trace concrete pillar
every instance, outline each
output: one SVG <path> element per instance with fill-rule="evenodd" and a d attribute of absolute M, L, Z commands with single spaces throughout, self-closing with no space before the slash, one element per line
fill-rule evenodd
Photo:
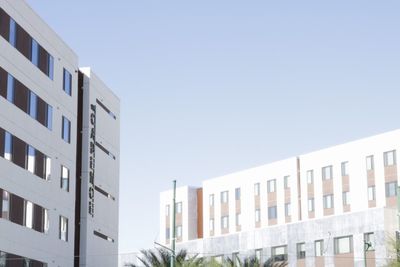
<path fill-rule="evenodd" d="M 315 253 L 314 242 L 309 242 L 305 244 L 306 248 L 306 257 L 305 262 L 306 260 L 306 266 L 309 267 L 314 267 L 315 265 Z"/>
<path fill-rule="evenodd" d="M 296 244 L 291 243 L 287 245 L 287 250 L 289 267 L 296 267 L 297 261 L 297 244 Z"/>
<path fill-rule="evenodd" d="M 354 234 L 353 237 L 353 244 L 354 262 L 354 266 L 357 267 L 363 267 L 365 266 L 364 259 L 364 234 L 362 233 L 360 234 Z"/>
<path fill-rule="evenodd" d="M 325 257 L 324 258 L 325 266 L 328 267 L 334 267 L 334 255 L 335 257 L 334 248 L 334 239 L 332 235 L 330 238 L 324 239 L 324 253 Z"/>

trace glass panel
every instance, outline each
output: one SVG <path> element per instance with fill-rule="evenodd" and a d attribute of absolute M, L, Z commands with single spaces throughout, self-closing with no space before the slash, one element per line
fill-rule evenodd
<path fill-rule="evenodd" d="M 38 66 L 39 60 L 39 46 L 37 42 L 35 41 L 37 40 L 32 39 L 31 54 L 31 62 L 36 66 Z"/>
<path fill-rule="evenodd" d="M 32 146 L 28 145 L 28 149 L 27 154 L 28 152 L 27 159 L 27 170 L 32 173 L 35 173 L 35 166 L 36 150 Z"/>
<path fill-rule="evenodd" d="M 64 166 L 62 166 L 61 169 L 61 188 L 67 191 L 69 191 L 69 169 Z"/>
<path fill-rule="evenodd" d="M 4 158 L 7 160 L 12 161 L 12 140 L 13 136 L 10 133 L 6 132 L 5 133 L 5 143 L 4 154 Z"/>
<path fill-rule="evenodd" d="M 347 176 L 348 174 L 348 162 L 344 162 L 341 164 L 341 168 L 342 176 Z"/>
<path fill-rule="evenodd" d="M 52 130 L 52 125 L 53 115 L 53 111 L 52 106 L 48 105 L 47 105 L 46 122 L 46 127 L 51 130 Z"/>
<path fill-rule="evenodd" d="M 214 206 L 214 196 L 212 193 L 209 197 L 209 204 L 210 206 Z"/>
<path fill-rule="evenodd" d="M 45 178 L 46 180 L 50 180 L 51 178 L 51 158 L 47 157 L 45 157 Z"/>
<path fill-rule="evenodd" d="M 10 203 L 10 196 L 9 192 L 5 191 L 3 191 L 2 202 L 2 218 L 7 220 L 9 219 Z"/>
<path fill-rule="evenodd" d="M 291 204 L 290 203 L 286 203 L 285 206 L 285 216 L 291 216 Z"/>
<path fill-rule="evenodd" d="M 372 154 L 370 157 L 369 155 L 366 159 L 367 170 L 373 170 L 374 168 L 374 160 Z"/>
<path fill-rule="evenodd" d="M 235 198 L 236 200 L 240 200 L 241 195 L 241 191 L 240 188 L 236 188 L 235 191 Z"/>
<path fill-rule="evenodd" d="M 260 209 L 256 209 L 255 212 L 255 220 L 256 222 L 260 222 Z"/>
<path fill-rule="evenodd" d="M 9 74 L 8 73 L 7 82 L 7 100 L 12 103 L 14 103 L 14 77 Z"/>
<path fill-rule="evenodd" d="M 322 256 L 323 254 L 323 240 L 317 240 L 319 241 L 315 241 L 315 256 Z"/>
<path fill-rule="evenodd" d="M 372 187 L 368 187 L 368 200 L 370 201 L 375 200 L 375 186 L 370 186 Z"/>
<path fill-rule="evenodd" d="M 268 210 L 268 218 L 271 219 L 276 219 L 277 217 L 277 207 L 275 206 L 271 207 L 269 207 Z"/>
<path fill-rule="evenodd" d="M 68 219 L 64 217 L 60 216 L 60 239 L 64 241 L 67 241 L 68 222 Z"/>
<path fill-rule="evenodd" d="M 314 199 L 312 198 L 313 199 L 308 199 L 308 210 L 309 212 L 313 212 L 314 210 Z"/>
<path fill-rule="evenodd" d="M 351 245 L 351 237 L 341 237 L 343 238 L 338 238 L 334 241 L 337 241 L 335 242 L 336 254 L 351 253 L 352 250 Z"/>
<path fill-rule="evenodd" d="M 64 80 L 63 88 L 65 92 L 69 95 L 71 95 L 71 88 L 72 84 L 71 83 L 72 77 L 70 73 L 65 69 L 64 70 L 64 76 L 63 80 Z"/>
<path fill-rule="evenodd" d="M 284 179 L 284 188 L 286 189 L 290 188 L 290 176 L 285 176 Z"/>
<path fill-rule="evenodd" d="M 44 233 L 46 233 L 47 234 L 49 230 L 49 221 L 48 210 L 46 209 L 44 209 Z"/>
<path fill-rule="evenodd" d="M 16 45 L 16 31 L 17 25 L 15 21 L 11 18 L 10 19 L 10 25 L 9 42 L 10 44 L 15 47 Z"/>
<path fill-rule="evenodd" d="M 29 228 L 32 228 L 33 226 L 33 203 L 29 201 L 25 201 L 25 226 Z"/>
<path fill-rule="evenodd" d="M 258 183 L 257 182 L 254 186 L 254 194 L 257 196 L 261 195 L 260 194 L 260 184 Z"/>
<path fill-rule="evenodd" d="M 53 55 L 52 57 L 49 53 L 48 55 L 48 61 L 49 59 L 48 66 L 48 74 L 49 78 L 53 80 L 54 72 L 54 60 Z"/>
<path fill-rule="evenodd" d="M 312 184 L 313 182 L 313 170 L 308 170 L 307 173 L 307 182 L 308 184 Z"/>
<path fill-rule="evenodd" d="M 32 118 L 37 119 L 37 95 L 35 94 L 31 91 L 29 95 L 29 114 Z"/>

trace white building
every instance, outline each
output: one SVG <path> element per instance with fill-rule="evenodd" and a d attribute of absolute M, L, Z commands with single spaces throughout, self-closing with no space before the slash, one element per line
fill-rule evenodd
<path fill-rule="evenodd" d="M 177 247 L 187 249 L 189 253 L 218 257 L 242 258 L 246 256 L 255 256 L 264 261 L 272 257 L 278 262 L 286 258 L 290 266 L 364 266 L 364 245 L 369 242 L 373 246 L 366 251 L 367 266 L 383 266 L 391 256 L 388 243 L 398 229 L 397 206 L 397 187 L 399 174 L 395 153 L 400 150 L 400 129 L 375 136 L 340 145 L 209 180 L 203 182 L 202 188 L 178 188 L 177 195 L 177 216 Z M 171 245 L 171 215 L 172 191 L 161 192 L 160 207 L 160 223 L 161 243 Z"/>
<path fill-rule="evenodd" d="M 119 100 L 87 69 L 79 70 L 77 56 L 49 26 L 22 0 L 0 0 L 0 262 L 0 266 L 55 266 L 59 267 L 82 266 L 117 266 L 118 230 L 119 143 Z M 89 150 L 92 139 L 86 134 L 90 128 L 91 104 L 96 105 L 95 124 L 96 128 L 94 154 Z M 88 184 L 88 160 L 94 157 L 97 163 L 94 167 L 94 180 L 89 191 Z M 89 256 L 97 254 L 105 255 L 107 251 L 107 258 L 103 257 L 100 263 Z M 88 210 L 89 197 L 92 205 L 93 210 Z"/>

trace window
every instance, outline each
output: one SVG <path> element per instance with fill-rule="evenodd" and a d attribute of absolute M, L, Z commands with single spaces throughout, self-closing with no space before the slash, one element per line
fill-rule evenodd
<path fill-rule="evenodd" d="M 371 251 L 375 249 L 375 240 L 374 233 L 370 232 L 372 233 L 365 233 L 364 235 L 364 239 L 365 249 L 369 251 Z"/>
<path fill-rule="evenodd" d="M 261 218 L 260 217 L 260 209 L 256 209 L 255 212 L 255 222 L 258 222 L 256 223 L 260 222 Z"/>
<path fill-rule="evenodd" d="M 324 248 L 324 241 L 322 240 L 319 240 L 315 241 L 315 256 L 318 257 L 323 256 Z"/>
<path fill-rule="evenodd" d="M 324 209 L 328 209 L 333 208 L 333 195 L 331 194 L 332 195 L 327 195 L 323 196 L 323 199 Z"/>
<path fill-rule="evenodd" d="M 235 200 L 240 200 L 241 196 L 241 189 L 240 188 L 236 188 L 235 191 Z"/>
<path fill-rule="evenodd" d="M 61 189 L 65 190 L 65 191 L 69 192 L 69 184 L 70 172 L 68 168 L 62 165 L 61 168 L 61 183 L 60 185 Z"/>
<path fill-rule="evenodd" d="M 182 238 L 182 226 L 180 225 L 176 227 L 176 237 L 180 238 L 181 236 Z"/>
<path fill-rule="evenodd" d="M 271 193 L 276 191 L 276 181 L 274 178 L 273 180 L 269 180 L 267 183 L 268 194 L 269 193 Z"/>
<path fill-rule="evenodd" d="M 270 220 L 272 219 L 276 219 L 277 217 L 277 206 L 270 206 L 272 207 L 268 207 L 268 219 Z"/>
<path fill-rule="evenodd" d="M 235 217 L 236 221 L 236 226 L 241 226 L 241 213 L 236 213 L 236 219 Z"/>
<path fill-rule="evenodd" d="M 286 217 L 291 216 L 291 203 L 285 203 L 285 215 Z"/>
<path fill-rule="evenodd" d="M 314 198 L 310 198 L 309 200 L 308 198 L 308 211 L 310 212 L 314 212 Z"/>
<path fill-rule="evenodd" d="M 342 195 L 343 206 L 344 205 L 349 205 L 350 203 L 350 194 L 347 190 L 347 192 L 343 192 Z"/>
<path fill-rule="evenodd" d="M 14 77 L 12 75 L 8 74 L 7 81 L 7 100 L 12 103 L 14 103 Z"/>
<path fill-rule="evenodd" d="M 229 226 L 229 218 L 228 216 L 225 216 L 221 217 L 221 228 L 223 229 L 227 229 Z"/>
<path fill-rule="evenodd" d="M 396 152 L 395 150 L 391 150 L 393 151 L 384 152 L 384 166 L 391 166 L 396 164 Z"/>
<path fill-rule="evenodd" d="M 351 253 L 352 251 L 353 242 L 352 241 L 352 236 L 347 236 L 343 237 L 335 238 L 334 242 L 335 248 L 334 246 L 335 252 L 335 254 L 340 254 Z"/>
<path fill-rule="evenodd" d="M 50 180 L 51 178 L 51 158 L 46 156 L 45 157 L 45 175 L 44 179 L 46 180 Z"/>
<path fill-rule="evenodd" d="M 52 124 L 53 114 L 53 110 L 52 106 L 48 105 L 47 106 L 46 119 L 45 126 L 50 130 L 52 130 Z"/>
<path fill-rule="evenodd" d="M 279 246 L 277 247 L 272 247 L 271 252 L 272 252 L 272 256 L 274 261 L 283 261 L 287 260 L 287 246 Z"/>
<path fill-rule="evenodd" d="M 221 203 L 228 203 L 228 191 L 224 191 L 222 192 L 221 193 Z"/>
<path fill-rule="evenodd" d="M 32 118 L 36 120 L 37 118 L 37 95 L 30 91 L 29 96 L 29 114 Z"/>
<path fill-rule="evenodd" d="M 5 145 L 4 158 L 7 160 L 12 161 L 12 156 L 13 146 L 12 148 L 13 141 L 13 137 L 10 133 L 6 132 L 5 133 Z"/>
<path fill-rule="evenodd" d="M 44 213 L 44 233 L 46 233 L 47 234 L 49 230 L 49 218 L 48 211 L 47 209 L 43 209 Z"/>
<path fill-rule="evenodd" d="M 175 206 L 176 208 L 176 212 L 177 214 L 181 214 L 182 212 L 182 202 L 178 202 L 174 205 L 177 205 Z"/>
<path fill-rule="evenodd" d="M 27 170 L 30 172 L 34 174 L 35 172 L 35 166 L 36 150 L 32 146 L 28 145 L 27 154 Z"/>
<path fill-rule="evenodd" d="M 371 201 L 375 200 L 375 186 L 369 186 L 368 189 L 368 200 Z"/>
<path fill-rule="evenodd" d="M 53 55 L 52 57 L 49 53 L 48 55 L 48 67 L 47 74 L 50 79 L 53 80 L 54 74 L 54 60 Z"/>
<path fill-rule="evenodd" d="M 313 170 L 309 170 L 306 172 L 307 182 L 309 184 L 313 184 L 314 180 Z"/>
<path fill-rule="evenodd" d="M 60 216 L 59 223 L 59 239 L 63 241 L 68 241 L 68 219 L 66 217 Z"/>
<path fill-rule="evenodd" d="M 25 200 L 24 203 L 24 225 L 27 227 L 32 229 L 33 227 L 33 203 Z"/>
<path fill-rule="evenodd" d="M 64 67 L 63 74 L 63 89 L 67 94 L 71 96 L 72 84 L 72 76 Z"/>
<path fill-rule="evenodd" d="M 170 207 L 171 206 L 167 205 L 166 206 L 165 212 L 166 216 L 170 216 Z"/>
<path fill-rule="evenodd" d="M 285 189 L 289 189 L 290 187 L 290 176 L 284 176 L 284 187 Z"/>
<path fill-rule="evenodd" d="M 214 231 L 214 219 L 210 219 L 209 222 L 209 229 L 210 231 Z"/>
<path fill-rule="evenodd" d="M 260 194 L 260 183 L 256 183 L 255 185 L 254 183 L 254 194 L 255 196 L 259 196 Z"/>
<path fill-rule="evenodd" d="M 209 197 L 209 206 L 214 206 L 214 194 L 210 194 Z"/>
<path fill-rule="evenodd" d="M 305 243 L 298 243 L 297 246 L 297 259 L 304 259 L 306 256 Z"/>
<path fill-rule="evenodd" d="M 329 166 L 323 167 L 322 170 L 322 178 L 323 180 L 327 180 L 332 179 L 332 167 L 331 165 Z"/>
<path fill-rule="evenodd" d="M 38 66 L 39 62 L 39 45 L 36 40 L 35 41 L 32 37 L 31 48 L 31 57 L 30 59 L 32 63 L 36 66 Z"/>
<path fill-rule="evenodd" d="M 62 139 L 68 143 L 70 143 L 70 136 L 71 128 L 70 130 L 71 124 L 71 123 L 67 118 L 63 116 L 62 119 Z"/>
<path fill-rule="evenodd" d="M 385 184 L 386 197 L 393 197 L 397 195 L 397 182 L 390 182 Z"/>
<path fill-rule="evenodd" d="M 347 162 L 342 162 L 341 165 L 341 175 L 343 176 L 347 176 L 348 174 L 348 162 L 346 161 Z"/>
<path fill-rule="evenodd" d="M 10 196 L 9 192 L 3 190 L 2 197 L 2 211 L 1 218 L 9 220 L 10 208 Z"/>
<path fill-rule="evenodd" d="M 256 261 L 260 263 L 261 262 L 262 250 L 263 249 L 256 249 L 255 252 L 255 259 L 258 260 Z"/>
<path fill-rule="evenodd" d="M 10 22 L 9 37 L 9 42 L 12 46 L 16 47 L 16 37 L 17 25 L 14 19 L 10 18 Z"/>
<path fill-rule="evenodd" d="M 366 158 L 366 167 L 368 171 L 371 170 L 375 169 L 374 168 L 374 156 L 372 155 L 368 156 Z"/>

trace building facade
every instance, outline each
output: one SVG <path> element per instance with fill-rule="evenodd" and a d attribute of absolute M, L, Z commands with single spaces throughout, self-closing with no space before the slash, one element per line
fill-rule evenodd
<path fill-rule="evenodd" d="M 386 133 L 291 158 L 243 171 L 204 181 L 201 188 L 178 188 L 177 193 L 177 218 L 183 218 L 177 221 L 177 247 L 187 249 L 189 253 L 216 257 L 221 260 L 225 258 L 242 259 L 248 256 L 254 256 L 263 261 L 271 258 L 277 261 L 287 261 L 290 266 L 364 266 L 365 258 L 368 266 L 384 266 L 392 256 L 388 245 L 398 229 L 397 206 L 397 190 L 399 173 L 396 156 L 400 148 L 400 130 Z M 161 192 L 160 209 L 160 221 L 161 243 L 171 245 L 171 216 L 172 191 Z M 195 236 L 188 234 L 198 232 Z"/>
<path fill-rule="evenodd" d="M 48 25 L 22 0 L 0 0 L 0 212 L 0 266 L 32 266 L 36 267 L 49 266 L 117 266 L 116 259 L 118 226 L 119 134 L 119 101 L 96 77 L 89 75 L 87 86 L 78 86 L 79 79 L 87 70 L 79 71 L 78 57 Z M 96 168 L 92 187 L 94 192 L 83 192 L 87 183 L 87 164 L 92 155 L 87 151 L 91 141 L 85 133 L 92 104 L 96 106 L 96 122 L 97 128 L 95 152 L 101 168 Z M 100 264 L 89 260 L 87 255 L 104 253 L 105 249 L 114 254 Z M 112 108 L 114 119 L 110 128 L 106 130 L 104 125 L 112 122 L 103 114 L 102 105 Z M 102 147 L 107 147 L 115 156 L 114 162 L 103 159 Z M 89 195 L 98 212 L 90 214 L 87 208 Z M 104 222 L 101 211 L 107 208 L 114 218 Z M 115 199 L 110 203 L 104 200 L 106 191 Z M 85 211 L 91 215 L 91 226 L 87 223 Z M 95 245 L 90 241 L 94 236 L 100 240 Z M 89 95 L 95 99 L 88 100 Z M 105 167 L 108 172 L 103 173 Z"/>

